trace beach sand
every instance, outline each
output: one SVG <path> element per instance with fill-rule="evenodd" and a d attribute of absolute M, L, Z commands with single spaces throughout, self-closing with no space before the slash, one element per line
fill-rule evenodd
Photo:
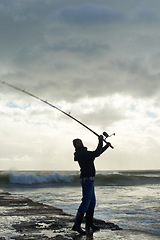
<path fill-rule="evenodd" d="M 50 239 L 65 240 L 73 239 L 76 240 L 94 240 L 98 239 L 119 240 L 156 240 L 160 239 L 160 236 L 155 235 L 147 233 L 141 231 L 129 230 L 123 230 L 113 223 L 107 222 L 101 220 L 95 219 L 95 223 L 102 229 L 99 232 L 91 233 L 87 236 L 83 236 L 71 230 L 74 222 L 75 216 L 70 215 L 65 213 L 60 209 L 47 205 L 41 203 L 35 202 L 27 198 L 21 197 L 15 194 L 11 194 L 7 192 L 0 192 L 0 240 L 7 240 L 11 239 L 20 240 L 38 240 L 42 239 L 46 240 Z M 85 226 L 83 222 L 82 227 Z"/>

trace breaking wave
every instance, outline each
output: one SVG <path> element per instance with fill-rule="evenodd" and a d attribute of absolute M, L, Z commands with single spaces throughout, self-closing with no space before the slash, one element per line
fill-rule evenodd
<path fill-rule="evenodd" d="M 45 186 L 45 184 L 55 185 L 60 186 L 73 186 L 79 186 L 79 173 L 75 172 L 53 172 L 55 173 L 47 172 L 0 172 L 0 183 L 1 187 L 4 185 L 34 185 Z M 160 184 L 160 171 L 144 171 L 142 172 L 97 172 L 95 183 L 95 185 L 102 186 L 108 185 L 129 186 L 139 185 L 152 184 Z"/>

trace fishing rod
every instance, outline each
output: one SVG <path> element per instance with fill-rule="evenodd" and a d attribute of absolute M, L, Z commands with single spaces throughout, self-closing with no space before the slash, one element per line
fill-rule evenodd
<path fill-rule="evenodd" d="M 37 96 L 29 92 L 18 87 L 8 83 L 4 81 L 0 80 L 0 83 L 10 87 L 26 94 L 34 98 L 35 98 L 40 101 L 56 109 L 67 116 L 74 120 L 86 128 L 94 134 L 99 137 L 99 134 L 98 134 L 90 128 L 80 121 L 74 117 L 62 110 L 54 105 L 50 103 L 46 100 L 44 100 Z M 116 134 L 114 133 L 110 135 L 109 135 L 105 132 L 103 132 L 103 134 L 106 138 L 111 136 L 114 135 Z M 107 139 L 103 139 L 104 142 L 107 143 L 109 143 L 105 140 Z M 114 147 L 111 145 L 109 146 L 113 149 Z"/>

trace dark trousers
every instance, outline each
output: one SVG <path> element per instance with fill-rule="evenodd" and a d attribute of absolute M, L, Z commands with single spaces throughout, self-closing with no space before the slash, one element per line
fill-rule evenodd
<path fill-rule="evenodd" d="M 79 213 L 94 212 L 94 210 L 96 202 L 94 187 L 94 181 L 90 180 L 85 180 L 82 184 L 82 195 L 83 195 L 81 204 L 80 205 L 78 211 Z"/>

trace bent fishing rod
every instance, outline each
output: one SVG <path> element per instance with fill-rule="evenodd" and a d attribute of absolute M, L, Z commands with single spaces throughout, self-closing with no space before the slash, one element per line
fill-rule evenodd
<path fill-rule="evenodd" d="M 0 80 L 0 83 L 10 87 L 26 94 L 34 98 L 35 98 L 40 101 L 56 109 L 67 116 L 74 120 L 86 128 L 94 134 L 99 137 L 100 135 L 98 134 L 90 128 L 80 121 L 74 117 L 62 110 L 54 105 L 50 103 L 46 100 L 44 100 L 37 96 L 29 92 L 18 87 L 8 83 L 4 81 Z M 106 138 L 104 139 L 102 140 L 107 144 L 108 142 L 106 140 L 107 137 L 109 137 L 113 135 L 115 135 L 115 133 L 114 133 L 110 135 L 109 135 L 105 132 L 103 132 L 103 134 Z M 109 146 L 113 149 L 114 147 L 111 145 Z"/>

